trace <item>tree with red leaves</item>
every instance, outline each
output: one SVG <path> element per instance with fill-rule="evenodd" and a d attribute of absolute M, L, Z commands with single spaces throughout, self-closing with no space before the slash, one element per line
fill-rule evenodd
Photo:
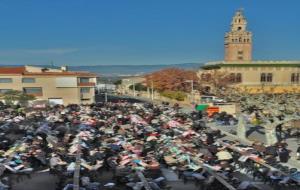
<path fill-rule="evenodd" d="M 194 89 L 197 89 L 198 80 L 199 80 L 195 71 L 187 70 L 176 68 L 167 68 L 162 70 L 154 72 L 145 76 L 146 79 L 145 82 L 148 87 L 151 87 L 153 82 L 153 88 L 161 92 L 166 91 L 177 91 L 190 92 L 191 90 L 191 83 L 186 81 L 188 80 L 192 80 L 195 82 L 194 85 Z"/>

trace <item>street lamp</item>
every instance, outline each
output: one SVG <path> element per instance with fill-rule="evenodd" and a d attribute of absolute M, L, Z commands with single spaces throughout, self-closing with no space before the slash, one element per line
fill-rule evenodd
<path fill-rule="evenodd" d="M 133 96 L 135 97 L 136 96 L 135 87 L 135 82 L 132 80 L 131 79 L 132 84 Z"/>
<path fill-rule="evenodd" d="M 153 80 L 151 80 L 151 99 L 153 103 L 154 97 L 154 89 Z"/>
<path fill-rule="evenodd" d="M 191 102 L 194 103 L 194 92 L 193 94 L 194 90 L 194 81 L 192 80 L 187 80 L 184 82 L 190 82 L 191 84 Z"/>

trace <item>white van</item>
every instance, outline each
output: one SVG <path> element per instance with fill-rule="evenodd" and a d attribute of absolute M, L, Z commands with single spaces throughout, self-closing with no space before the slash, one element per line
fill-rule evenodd
<path fill-rule="evenodd" d="M 225 103 L 225 100 L 218 98 L 215 96 L 201 96 L 200 99 L 201 103 Z"/>

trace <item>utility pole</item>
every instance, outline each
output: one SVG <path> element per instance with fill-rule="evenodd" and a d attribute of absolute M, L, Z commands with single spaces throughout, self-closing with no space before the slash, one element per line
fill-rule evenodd
<path fill-rule="evenodd" d="M 151 80 L 151 99 L 153 102 L 154 98 L 154 89 L 153 80 Z"/>
<path fill-rule="evenodd" d="M 133 94 L 134 98 L 136 95 L 135 88 L 135 84 L 133 80 L 132 80 Z"/>
<path fill-rule="evenodd" d="M 151 88 L 147 87 L 147 93 L 149 100 L 151 96 L 150 93 L 150 89 Z"/>
<path fill-rule="evenodd" d="M 108 89 L 107 88 L 107 84 L 105 82 L 105 93 L 104 91 L 105 98 L 105 102 L 107 102 L 107 93 Z"/>
<path fill-rule="evenodd" d="M 105 91 L 105 102 L 109 101 L 108 100 L 107 95 L 107 91 Z"/>
<path fill-rule="evenodd" d="M 184 82 L 190 82 L 191 84 L 191 102 L 194 103 L 194 81 L 192 80 L 187 80 Z"/>

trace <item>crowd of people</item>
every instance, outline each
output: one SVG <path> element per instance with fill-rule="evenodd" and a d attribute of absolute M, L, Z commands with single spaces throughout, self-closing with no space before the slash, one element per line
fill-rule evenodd
<path fill-rule="evenodd" d="M 75 185 L 79 185 L 81 189 L 91 190 L 104 189 L 132 189 L 136 190 L 149 189 L 157 190 L 170 189 L 170 185 L 167 181 L 168 176 L 164 176 L 161 170 L 163 168 L 175 172 L 184 183 L 195 182 L 195 186 L 199 189 L 212 190 L 216 189 L 220 190 L 233 188 L 238 189 L 259 189 L 250 180 L 244 181 L 239 178 L 240 171 L 245 170 L 245 176 L 252 176 L 254 180 L 260 180 L 273 186 L 292 187 L 298 187 L 300 175 L 296 168 L 291 169 L 280 165 L 276 158 L 279 154 L 280 161 L 286 161 L 280 157 L 285 148 L 284 144 L 266 147 L 258 143 L 251 146 L 246 146 L 236 141 L 221 140 L 222 135 L 220 131 L 214 130 L 207 126 L 206 116 L 203 112 L 182 113 L 178 106 L 160 105 L 154 105 L 150 103 L 131 103 L 124 101 L 112 103 L 99 103 L 91 105 L 80 105 L 56 106 L 43 109 L 21 109 L 5 108 L 0 111 L 0 152 L 0 170 L 1 178 L 0 189 L 8 189 L 12 187 L 14 182 L 8 179 L 11 175 L 28 176 L 35 172 L 45 171 L 57 177 L 56 189 L 73 189 Z M 270 164 L 279 169 L 274 171 L 266 165 Z M 109 178 L 102 181 L 103 175 Z M 80 174 L 74 178 L 74 173 Z"/>

